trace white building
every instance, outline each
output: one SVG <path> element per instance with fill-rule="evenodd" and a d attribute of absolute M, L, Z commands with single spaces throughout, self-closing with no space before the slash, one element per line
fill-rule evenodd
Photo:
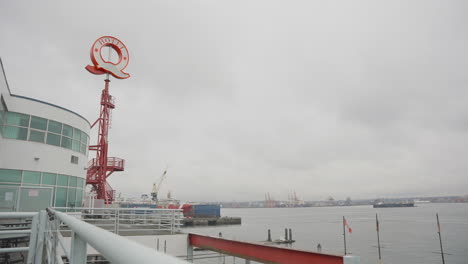
<path fill-rule="evenodd" d="M 90 125 L 89 121 L 77 113 L 62 107 L 35 99 L 12 94 L 8 85 L 1 59 L 0 60 L 0 211 L 36 211 L 51 206 L 62 207 L 81 206 L 84 196 L 89 139 Z"/>

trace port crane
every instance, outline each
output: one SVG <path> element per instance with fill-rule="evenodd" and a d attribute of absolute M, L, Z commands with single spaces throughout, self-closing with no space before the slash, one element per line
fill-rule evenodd
<path fill-rule="evenodd" d="M 158 193 L 161 186 L 164 180 L 166 179 L 167 175 L 167 166 L 166 168 L 160 177 L 158 182 L 157 183 L 155 182 L 154 181 L 152 191 L 151 193 L 152 201 L 157 202 L 158 202 Z"/>

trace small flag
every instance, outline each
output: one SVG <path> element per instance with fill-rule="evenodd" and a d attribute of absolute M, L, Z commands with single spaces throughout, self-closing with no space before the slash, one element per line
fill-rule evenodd
<path fill-rule="evenodd" d="M 440 227 L 440 223 L 439 222 L 437 223 L 438 229 L 438 233 L 442 232 L 441 231 Z"/>
<path fill-rule="evenodd" d="M 347 227 L 349 233 L 351 234 L 352 233 L 352 229 L 348 224 L 345 218 L 344 219 L 344 226 Z"/>

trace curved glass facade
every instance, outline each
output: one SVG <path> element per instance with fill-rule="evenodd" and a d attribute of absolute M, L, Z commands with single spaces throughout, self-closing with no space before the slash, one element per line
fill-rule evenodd
<path fill-rule="evenodd" d="M 67 175 L 45 172 L 4 169 L 0 169 L 0 186 L 19 189 L 21 187 L 30 188 L 48 188 L 52 190 L 51 198 L 52 200 L 51 204 L 56 207 L 81 207 L 84 196 L 85 179 L 83 178 Z M 16 197 L 7 197 L 12 201 L 16 201 Z M 2 197 L 0 197 L 0 205 L 2 202 Z M 12 192 L 11 196 L 18 192 Z"/>
<path fill-rule="evenodd" d="M 35 116 L 14 112 L 8 112 L 0 111 L 0 134 L 5 138 L 37 142 L 56 146 L 69 149 L 86 155 L 89 141 L 89 136 L 84 132 L 78 129 L 63 123 Z"/>

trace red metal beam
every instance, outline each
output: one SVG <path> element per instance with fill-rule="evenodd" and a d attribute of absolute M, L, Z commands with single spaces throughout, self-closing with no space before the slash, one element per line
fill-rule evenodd
<path fill-rule="evenodd" d="M 194 234 L 189 234 L 190 245 L 196 247 L 218 252 L 263 263 L 276 263 L 299 264 L 343 264 L 343 256 L 335 255 L 331 255 L 313 252 L 297 250 L 265 245 L 231 240 Z"/>

